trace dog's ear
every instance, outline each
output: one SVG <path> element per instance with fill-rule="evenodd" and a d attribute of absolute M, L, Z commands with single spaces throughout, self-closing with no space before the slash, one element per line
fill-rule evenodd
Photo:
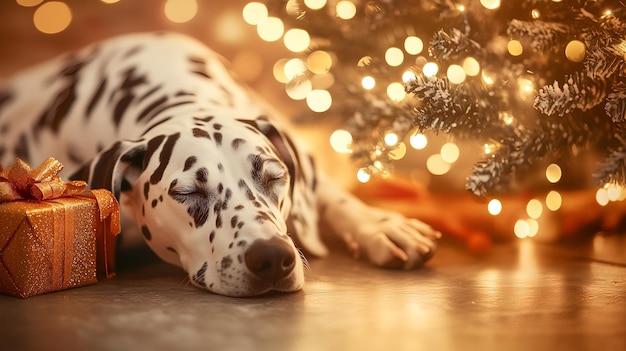
<path fill-rule="evenodd" d="M 299 170 L 297 168 L 298 162 L 297 158 L 298 156 L 295 151 L 295 147 L 292 140 L 284 133 L 277 129 L 275 125 L 269 121 L 266 117 L 262 116 L 254 121 L 256 128 L 267 137 L 276 150 L 278 155 L 285 164 L 291 177 L 291 189 L 293 189 L 293 183 L 298 175 Z"/>
<path fill-rule="evenodd" d="M 85 165 L 70 176 L 70 179 L 79 179 L 87 181 L 91 189 L 103 188 L 110 190 L 119 201 L 121 191 L 130 190 L 130 185 L 139 175 L 145 167 L 145 156 L 147 147 L 147 143 L 142 140 L 140 141 L 119 141 L 101 152 L 90 162 Z"/>

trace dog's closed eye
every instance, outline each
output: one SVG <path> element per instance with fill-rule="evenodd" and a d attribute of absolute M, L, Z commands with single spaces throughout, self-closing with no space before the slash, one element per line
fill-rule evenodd
<path fill-rule="evenodd" d="M 212 203 L 216 201 L 217 197 L 217 190 L 208 188 L 205 183 L 196 180 L 192 182 L 186 183 L 180 182 L 177 178 L 170 183 L 168 195 L 178 202 L 187 207 L 187 212 L 194 220 L 196 228 L 202 226 L 208 218 L 210 208 Z"/>

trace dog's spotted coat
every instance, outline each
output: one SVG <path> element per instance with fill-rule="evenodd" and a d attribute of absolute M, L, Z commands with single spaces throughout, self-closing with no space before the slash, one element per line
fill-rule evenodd
<path fill-rule="evenodd" d="M 367 206 L 317 173 L 311 157 L 299 147 L 274 118 L 275 114 L 231 76 L 219 56 L 195 40 L 176 34 L 151 33 L 128 35 L 99 43 L 20 73 L 0 83 L 0 163 L 6 166 L 19 157 L 35 165 L 51 155 L 64 163 L 66 176 L 88 180 L 91 186 L 111 189 L 122 203 L 122 215 L 132 220 L 151 249 L 165 261 L 182 266 L 195 286 L 220 294 L 235 296 L 253 296 L 270 290 L 295 291 L 303 286 L 305 262 L 296 245 L 314 255 L 324 255 L 326 250 L 318 235 L 318 219 L 326 221 L 331 229 L 341 236 L 355 255 L 360 253 L 379 266 L 411 268 L 418 266 L 431 256 L 439 233 L 419 221 Z M 133 231 L 125 224 L 123 237 Z"/>

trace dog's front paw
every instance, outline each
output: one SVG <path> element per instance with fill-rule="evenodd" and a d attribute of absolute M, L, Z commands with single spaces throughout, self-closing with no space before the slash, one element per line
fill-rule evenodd
<path fill-rule="evenodd" d="M 355 257 L 365 256 L 374 264 L 381 267 L 410 269 L 418 267 L 430 259 L 434 253 L 437 246 L 436 242 L 441 237 L 441 233 L 428 225 L 416 219 L 409 219 L 397 213 L 368 207 L 361 215 L 359 220 L 354 222 L 352 230 L 343 233 L 343 237 L 348 247 Z"/>

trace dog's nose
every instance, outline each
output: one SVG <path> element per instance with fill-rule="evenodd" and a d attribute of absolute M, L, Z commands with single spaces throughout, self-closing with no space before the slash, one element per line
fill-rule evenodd
<path fill-rule="evenodd" d="M 254 241 L 245 254 L 245 261 L 248 268 L 252 273 L 266 281 L 274 283 L 285 277 L 294 269 L 296 260 L 293 248 L 289 243 L 281 239 L 275 237 L 267 240 L 258 240 Z"/>

